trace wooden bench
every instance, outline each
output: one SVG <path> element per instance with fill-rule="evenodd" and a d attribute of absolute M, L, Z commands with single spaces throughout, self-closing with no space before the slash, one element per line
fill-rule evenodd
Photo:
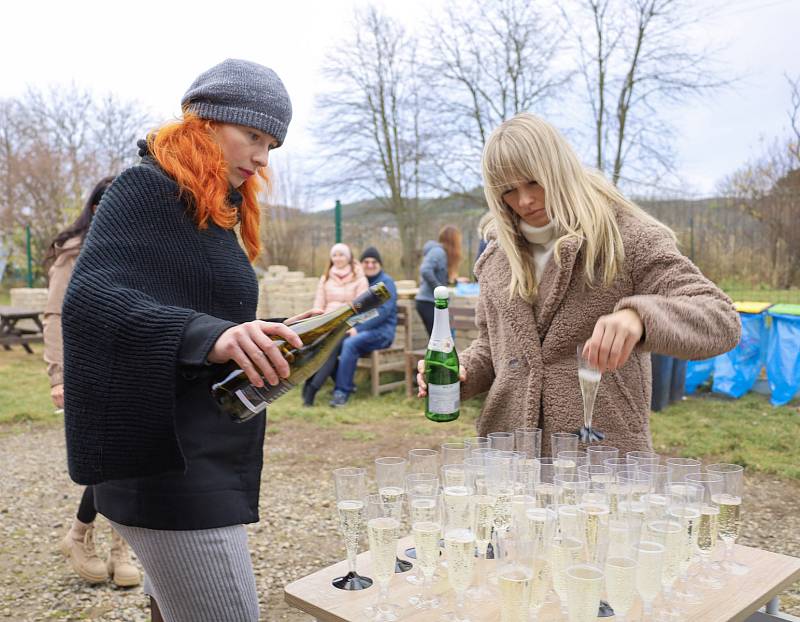
<path fill-rule="evenodd" d="M 41 319 L 42 311 L 3 306 L 0 309 L 0 344 L 6 350 L 10 350 L 12 345 L 21 345 L 28 353 L 33 354 L 30 343 L 38 343 L 43 341 L 43 327 Z M 36 328 L 29 329 L 18 327 L 17 323 L 25 320 L 31 320 Z"/>
<path fill-rule="evenodd" d="M 371 395 L 374 396 L 403 387 L 405 384 L 405 380 L 381 382 L 381 374 L 385 372 L 405 372 L 404 354 L 412 331 L 411 326 L 412 321 L 411 310 L 406 305 L 398 304 L 397 309 L 397 324 L 398 332 L 402 331 L 402 335 L 396 334 L 395 341 L 390 347 L 372 352 L 360 358 L 357 363 L 357 369 L 365 369 L 369 370 L 371 382 Z"/>
<path fill-rule="evenodd" d="M 413 397 L 416 384 L 417 365 L 419 360 L 424 359 L 426 352 L 425 348 L 415 350 L 412 346 L 413 341 L 409 332 L 407 339 L 407 347 L 405 353 L 405 384 L 407 397 Z M 476 331 L 475 322 L 475 311 L 474 307 L 449 306 L 450 323 L 450 327 L 456 334 L 457 342 L 459 332 L 466 333 Z M 465 344 L 463 342 L 457 345 L 458 349 Z"/>

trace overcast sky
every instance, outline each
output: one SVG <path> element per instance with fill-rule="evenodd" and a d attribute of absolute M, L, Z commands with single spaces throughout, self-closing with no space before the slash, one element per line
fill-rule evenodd
<path fill-rule="evenodd" d="M 228 57 L 244 58 L 265 64 L 278 71 L 292 98 L 295 113 L 285 146 L 277 153 L 301 164 L 314 149 L 314 139 L 309 130 L 315 94 L 320 84 L 319 67 L 331 45 L 348 32 L 354 7 L 364 3 L 353 0 L 241 0 L 235 3 L 138 0 L 134 2 L 50 1 L 4 3 L 3 35 L 0 39 L 0 97 L 18 96 L 30 85 L 36 87 L 72 81 L 100 92 L 109 91 L 144 102 L 155 118 L 165 120 L 178 113 L 180 97 L 197 74 Z M 726 46 L 720 58 L 728 70 L 742 77 L 738 85 L 702 103 L 696 102 L 668 113 L 677 123 L 678 170 L 690 194 L 712 193 L 716 182 L 758 152 L 761 139 L 786 134 L 789 93 L 783 73 L 800 76 L 800 0 L 729 0 L 719 14 L 707 23 L 706 39 L 712 46 Z M 441 0 L 398 0 L 379 3 L 413 30 Z"/>

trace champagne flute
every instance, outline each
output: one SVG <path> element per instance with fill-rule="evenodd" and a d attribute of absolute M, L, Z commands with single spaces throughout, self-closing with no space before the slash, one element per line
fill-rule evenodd
<path fill-rule="evenodd" d="M 378 487 L 378 492 L 386 503 L 397 513 L 396 519 L 400 522 L 402 518 L 402 510 L 405 493 L 405 481 L 408 462 L 404 457 L 382 457 L 375 460 L 376 476 Z M 410 570 L 414 566 L 409 562 L 396 557 L 396 565 L 395 572 L 402 573 Z"/>
<path fill-rule="evenodd" d="M 660 460 L 660 455 L 654 452 L 648 451 L 630 451 L 626 453 L 626 458 L 635 460 L 638 466 L 646 465 L 659 464 Z"/>
<path fill-rule="evenodd" d="M 464 443 L 469 453 L 474 449 L 485 448 L 490 448 L 490 441 L 488 437 L 468 437 L 464 439 Z"/>
<path fill-rule="evenodd" d="M 586 451 L 573 451 L 565 450 L 556 454 L 557 459 L 556 464 L 556 471 L 557 475 L 570 474 L 574 474 L 579 466 L 587 465 L 588 460 Z"/>
<path fill-rule="evenodd" d="M 541 439 L 542 431 L 540 428 L 518 428 L 514 430 L 515 440 L 515 450 L 522 452 L 527 460 L 532 460 L 541 456 Z"/>
<path fill-rule="evenodd" d="M 437 491 L 432 495 L 424 495 L 410 492 L 412 533 L 417 554 L 417 561 L 416 566 L 423 576 L 423 580 L 421 593 L 410 598 L 409 602 L 417 608 L 422 609 L 428 609 L 437 608 L 440 603 L 433 593 L 432 589 L 433 579 L 440 554 L 439 541 L 442 530 L 442 507 L 441 498 Z"/>
<path fill-rule="evenodd" d="M 686 476 L 686 482 L 697 485 L 703 488 L 703 496 L 701 504 L 698 532 L 697 545 L 701 560 L 701 572 L 698 576 L 698 580 L 709 588 L 715 590 L 723 588 L 723 583 L 711 573 L 711 557 L 717 542 L 718 534 L 718 523 L 720 511 L 719 507 L 714 500 L 718 495 L 722 494 L 724 483 L 722 476 L 712 473 L 694 473 Z"/>
<path fill-rule="evenodd" d="M 469 450 L 464 442 L 453 442 L 443 443 L 441 446 L 441 462 L 442 466 L 454 464 L 461 464 L 465 458 L 469 457 Z"/>
<path fill-rule="evenodd" d="M 564 432 L 551 433 L 551 456 L 557 457 L 560 452 L 565 451 L 577 451 L 579 443 L 579 435 L 577 434 Z"/>
<path fill-rule="evenodd" d="M 515 437 L 513 432 L 493 432 L 488 434 L 490 445 L 491 448 L 505 451 L 514 451 Z"/>
<path fill-rule="evenodd" d="M 550 548 L 550 556 L 553 587 L 559 599 L 562 615 L 567 616 L 567 603 L 568 599 L 566 569 L 581 562 L 583 551 L 583 543 L 579 535 L 576 506 L 558 506 L 554 505 L 549 507 L 556 511 L 557 520 Z"/>
<path fill-rule="evenodd" d="M 653 620 L 653 602 L 661 590 L 662 582 L 661 576 L 665 548 L 663 544 L 651 541 L 642 540 L 633 547 L 636 557 L 637 564 L 636 573 L 636 587 L 643 604 L 643 620 Z"/>
<path fill-rule="evenodd" d="M 587 476 L 574 473 L 575 474 L 555 475 L 554 480 L 556 491 L 556 500 L 559 505 L 576 505 L 583 494 L 589 491 L 590 485 L 590 481 Z"/>
<path fill-rule="evenodd" d="M 391 579 L 395 572 L 395 564 L 398 535 L 400 525 L 397 517 L 399 501 L 387 501 L 384 495 L 378 494 L 367 495 L 367 529 L 374 577 L 379 586 L 379 593 L 375 604 L 366 608 L 365 612 L 371 622 L 392 622 L 399 619 L 399 608 L 395 605 L 390 603 L 388 597 L 388 587 Z"/>
<path fill-rule="evenodd" d="M 430 473 L 437 474 L 439 467 L 439 451 L 425 448 L 415 448 L 408 451 L 408 473 Z"/>
<path fill-rule="evenodd" d="M 694 590 L 689 579 L 689 569 L 697 554 L 698 533 L 702 504 L 704 496 L 704 488 L 698 485 L 684 482 L 669 485 L 668 489 L 672 503 L 668 509 L 668 516 L 682 524 L 684 531 L 684 548 L 680 568 L 680 581 L 679 586 L 676 590 L 676 595 L 687 604 L 702 604 L 702 598 L 700 593 Z"/>
<path fill-rule="evenodd" d="M 530 607 L 533 622 L 538 619 L 539 612 L 546 600 L 550 584 L 552 570 L 551 557 L 551 549 L 557 522 L 557 515 L 553 508 L 529 508 L 525 511 L 528 524 L 527 533 L 532 544 L 530 555 L 530 563 L 532 571 L 532 581 Z"/>
<path fill-rule="evenodd" d="M 334 579 L 331 584 L 338 589 L 351 591 L 365 589 L 371 586 L 374 582 L 371 578 L 359 575 L 356 569 L 359 539 L 363 531 L 365 525 L 367 489 L 366 482 L 366 470 L 362 468 L 348 467 L 333 470 L 333 474 L 340 529 L 345 542 L 348 564 L 348 571 L 346 575 Z"/>
<path fill-rule="evenodd" d="M 603 465 L 611 468 L 616 476 L 620 472 L 630 470 L 636 470 L 637 466 L 637 462 L 635 460 L 627 458 L 608 458 L 603 461 Z"/>
<path fill-rule="evenodd" d="M 534 578 L 530 563 L 532 542 L 506 535 L 501 538 L 502 546 L 501 562 L 497 573 L 500 596 L 501 622 L 528 622 L 530 613 L 531 590 Z"/>
<path fill-rule="evenodd" d="M 605 568 L 605 577 L 606 593 L 609 604 L 613 609 L 616 622 L 625 622 L 628 613 L 633 605 L 636 594 L 636 578 L 638 563 L 632 553 L 624 556 L 610 556 L 606 559 Z"/>
<path fill-rule="evenodd" d="M 668 480 L 670 484 L 679 484 L 685 482 L 686 476 L 692 474 L 702 472 L 702 464 L 699 460 L 688 458 L 666 458 L 665 463 L 668 469 Z"/>
<path fill-rule="evenodd" d="M 469 588 L 467 592 L 468 597 L 475 600 L 486 600 L 491 594 L 486 581 L 487 577 L 484 571 L 486 565 L 488 545 L 491 541 L 496 498 L 489 494 L 486 479 L 486 469 L 485 458 L 473 457 L 466 460 L 464 464 L 467 470 L 467 480 L 474 492 L 473 502 L 474 508 L 472 515 L 473 519 L 472 528 L 475 537 L 478 556 L 478 572 L 479 582 L 477 586 Z"/>
<path fill-rule="evenodd" d="M 455 593 L 455 611 L 451 614 L 446 615 L 445 619 L 454 622 L 469 622 L 469 618 L 465 608 L 465 594 L 472 581 L 475 559 L 475 535 L 472 529 L 474 506 L 471 494 L 466 497 L 466 503 L 454 503 L 448 504 L 446 500 L 443 505 L 444 515 L 444 538 L 448 577 L 449 582 Z"/>
<path fill-rule="evenodd" d="M 740 510 L 742 502 L 744 483 L 744 467 L 734 464 L 718 463 L 707 466 L 706 472 L 720 475 L 723 479 L 723 492 L 718 494 L 715 500 L 720 509 L 719 520 L 719 535 L 725 545 L 725 556 L 721 566 L 724 570 L 734 575 L 743 575 L 749 573 L 749 567 L 733 560 L 734 545 L 739 536 L 740 528 Z"/>
<path fill-rule="evenodd" d="M 548 457 L 544 457 L 533 460 L 538 469 L 538 481 L 535 486 L 534 495 L 540 508 L 545 508 L 556 503 L 556 490 L 554 482 L 555 472 L 555 459 Z"/>
<path fill-rule="evenodd" d="M 600 493 L 584 494 L 582 501 L 577 506 L 577 515 L 580 533 L 584 549 L 583 557 L 586 562 L 598 568 L 604 568 L 604 565 L 609 543 L 609 522 L 610 514 L 607 495 Z M 605 617 L 613 616 L 614 612 L 606 601 L 598 600 L 598 617 Z M 588 497 L 592 497 L 592 501 L 586 501 Z"/>
<path fill-rule="evenodd" d="M 598 605 L 600 599 L 604 576 L 603 571 L 596 566 L 588 564 L 579 564 L 568 567 L 566 571 L 567 605 L 569 622 L 594 622 L 598 615 Z"/>
<path fill-rule="evenodd" d="M 619 450 L 614 447 L 602 445 L 589 445 L 586 450 L 587 452 L 588 464 L 595 465 L 604 465 L 604 461 L 607 459 L 617 458 L 619 455 Z"/>
<path fill-rule="evenodd" d="M 577 354 L 578 370 L 578 378 L 582 396 L 584 413 L 584 424 L 578 432 L 581 441 L 586 444 L 596 441 L 602 441 L 606 436 L 600 431 L 592 428 L 592 423 L 593 411 L 596 398 L 602 375 L 599 369 L 590 364 L 588 359 L 583 356 L 584 345 L 578 345 L 576 350 Z"/>
<path fill-rule="evenodd" d="M 540 476 L 539 464 L 532 460 L 521 460 L 517 466 L 515 472 L 515 487 L 518 494 L 534 495 L 536 484 Z"/>
<path fill-rule="evenodd" d="M 676 604 L 672 594 L 672 588 L 680 573 L 680 566 L 684 544 L 684 533 L 682 525 L 678 521 L 666 520 L 654 520 L 646 523 L 647 539 L 651 541 L 664 545 L 664 551 L 662 563 L 661 584 L 664 594 L 665 617 L 674 617 L 680 615 L 680 611 L 676 608 Z"/>
<path fill-rule="evenodd" d="M 413 514 L 415 510 L 418 512 L 424 509 L 430 503 L 425 499 L 436 495 L 439 491 L 439 479 L 437 475 L 438 469 L 432 473 L 409 473 L 405 479 L 405 486 L 406 496 L 408 500 L 410 520 L 414 520 Z M 405 579 L 412 584 L 421 584 L 423 580 L 420 568 L 415 574 L 410 575 Z M 415 547 L 410 547 L 405 550 L 406 556 L 412 559 L 416 559 L 416 551 Z"/>

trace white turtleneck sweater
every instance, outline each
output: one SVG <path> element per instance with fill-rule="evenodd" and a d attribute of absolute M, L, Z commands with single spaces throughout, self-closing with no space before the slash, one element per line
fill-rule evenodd
<path fill-rule="evenodd" d="M 535 271 L 537 283 L 540 281 L 546 265 L 553 253 L 553 249 L 556 239 L 555 224 L 551 222 L 542 227 L 534 227 L 520 220 L 519 225 L 521 232 L 529 244 L 533 255 Z"/>

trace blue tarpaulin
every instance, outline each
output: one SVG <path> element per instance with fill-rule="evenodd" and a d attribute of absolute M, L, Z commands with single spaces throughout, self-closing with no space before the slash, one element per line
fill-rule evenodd
<path fill-rule="evenodd" d="M 767 334 L 765 313 L 754 314 L 740 313 L 742 325 L 742 336 L 738 345 L 732 350 L 714 358 L 714 365 L 712 391 L 735 398 L 740 398 L 752 389 L 764 364 L 766 356 L 766 344 Z"/>
<path fill-rule="evenodd" d="M 767 376 L 771 391 L 771 403 L 776 406 L 781 406 L 789 402 L 800 390 L 800 316 L 779 314 L 770 312 L 772 320 L 772 328 L 770 332 L 766 358 Z"/>
<path fill-rule="evenodd" d="M 685 389 L 686 394 L 692 394 L 704 383 L 709 379 L 714 368 L 714 358 L 696 361 L 688 361 L 687 365 Z"/>

